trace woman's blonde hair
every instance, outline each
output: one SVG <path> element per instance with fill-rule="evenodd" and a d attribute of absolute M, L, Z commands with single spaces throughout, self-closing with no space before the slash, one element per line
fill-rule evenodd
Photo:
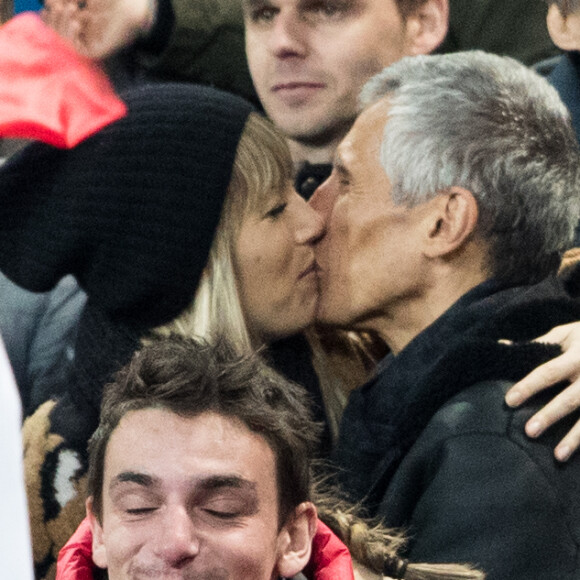
<path fill-rule="evenodd" d="M 224 335 L 241 354 L 253 351 L 252 341 L 244 315 L 236 282 L 235 245 L 244 217 L 250 213 L 265 212 L 275 203 L 276 196 L 281 196 L 292 177 L 293 169 L 289 149 L 284 139 L 268 120 L 256 113 L 251 113 L 239 141 L 229 186 L 226 195 L 219 224 L 210 251 L 208 261 L 191 305 L 171 322 L 155 331 L 158 336 L 176 333 L 186 336 L 200 336 L 211 342 Z"/>
<path fill-rule="evenodd" d="M 314 486 L 311 499 L 316 505 L 319 519 L 325 523 L 342 541 L 349 549 L 355 569 L 360 565 L 380 577 L 397 578 L 408 580 L 485 580 L 485 573 L 469 565 L 457 564 L 417 563 L 408 561 L 400 556 L 407 542 L 404 531 L 387 528 L 378 520 L 366 518 L 361 515 L 359 506 L 353 504 L 343 498 L 340 491 L 320 479 Z"/>
<path fill-rule="evenodd" d="M 253 213 L 264 213 L 277 203 L 276 196 L 281 196 L 293 175 L 293 167 L 287 143 L 268 120 L 253 112 L 249 117 L 239 142 L 220 221 L 210 251 L 208 260 L 193 301 L 176 319 L 154 331 L 156 335 L 165 336 L 175 333 L 185 336 L 199 336 L 211 342 L 224 335 L 241 355 L 256 350 L 243 311 L 237 285 L 235 246 L 244 216 Z M 313 353 L 313 362 L 319 381 L 332 438 L 337 439 L 339 421 L 350 391 L 364 382 L 375 360 L 366 343 L 353 333 L 310 329 L 306 335 Z"/>

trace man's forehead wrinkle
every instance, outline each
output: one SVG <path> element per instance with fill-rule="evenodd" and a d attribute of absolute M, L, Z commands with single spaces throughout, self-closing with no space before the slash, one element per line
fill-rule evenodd
<path fill-rule="evenodd" d="M 356 156 L 356 152 L 353 148 L 351 135 L 349 134 L 338 147 L 335 154 L 334 164 L 338 171 L 347 172 L 348 170 L 348 166 L 353 160 Z"/>
<path fill-rule="evenodd" d="M 343 143 L 344 147 L 340 153 L 340 163 L 344 172 L 350 175 L 365 164 L 365 160 L 376 153 L 378 159 L 380 144 L 369 138 L 368 132 L 365 134 L 358 130 L 352 132 Z"/>
<path fill-rule="evenodd" d="M 365 156 L 372 155 L 379 159 L 386 127 L 386 111 L 383 109 L 377 109 L 379 110 L 367 111 L 362 121 L 357 128 L 356 140 L 356 144 L 354 148 L 358 151 L 364 150 Z"/>
<path fill-rule="evenodd" d="M 333 167 L 337 172 L 344 173 L 346 170 L 343 160 L 339 153 L 338 154 L 338 150 L 335 154 L 333 162 Z"/>

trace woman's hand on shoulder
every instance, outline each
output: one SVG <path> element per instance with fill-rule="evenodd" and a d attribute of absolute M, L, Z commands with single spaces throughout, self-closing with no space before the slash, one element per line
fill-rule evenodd
<path fill-rule="evenodd" d="M 563 350 L 562 354 L 537 368 L 513 386 L 506 395 L 506 403 L 512 407 L 518 407 L 533 396 L 559 382 L 566 381 L 571 383 L 558 394 L 526 423 L 526 431 L 527 435 L 534 438 L 538 437 L 549 427 L 561 419 L 580 408 L 580 321 L 556 327 L 546 334 L 537 338 L 535 342 L 559 344 Z M 580 445 L 580 419 L 557 446 L 554 453 L 556 458 L 561 461 L 567 461 Z"/>

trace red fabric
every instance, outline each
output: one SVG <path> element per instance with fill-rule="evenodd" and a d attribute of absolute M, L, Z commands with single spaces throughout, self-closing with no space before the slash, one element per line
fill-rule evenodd
<path fill-rule="evenodd" d="M 40 140 L 62 148 L 70 148 L 108 124 L 126 115 L 126 106 L 116 95 L 106 75 L 96 64 L 78 55 L 70 45 L 33 13 L 23 13 L 13 18 L 0 28 L 0 137 L 16 137 Z"/>
<path fill-rule="evenodd" d="M 56 580 L 93 580 L 92 543 L 92 534 L 88 518 L 85 518 L 76 531 L 59 553 L 57 564 Z"/>
<path fill-rule="evenodd" d="M 348 549 L 330 529 L 322 522 L 318 520 L 317 531 L 313 541 L 313 550 L 310 561 L 305 572 L 308 578 L 315 580 L 354 580 L 354 575 L 351 557 Z"/>
<path fill-rule="evenodd" d="M 318 521 L 317 531 L 313 541 L 313 550 L 311 559 L 305 572 L 308 578 L 312 580 L 354 580 L 354 576 L 350 554 L 347 548 L 324 523 Z M 93 580 L 92 545 L 92 536 L 88 519 L 85 519 L 71 538 L 59 553 L 57 568 L 56 580 Z"/>

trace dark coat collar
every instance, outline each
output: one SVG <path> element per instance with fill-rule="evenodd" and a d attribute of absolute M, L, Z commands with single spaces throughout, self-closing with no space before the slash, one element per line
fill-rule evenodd
<path fill-rule="evenodd" d="M 466 294 L 428 328 L 419 335 L 397 356 L 390 355 L 381 363 L 377 376 L 352 394 L 344 414 L 335 459 L 341 469 L 341 484 L 354 500 L 365 498 L 368 506 L 372 510 L 380 494 L 372 492 L 373 483 L 378 482 L 382 491 L 403 458 L 437 410 L 458 392 L 480 381 L 500 379 L 515 381 L 559 352 L 559 347 L 523 342 L 541 335 L 556 325 L 578 319 L 580 306 L 568 298 L 555 277 L 534 286 L 502 288 L 492 280 L 480 285 Z M 514 345 L 498 344 L 499 338 L 515 341 Z"/>

